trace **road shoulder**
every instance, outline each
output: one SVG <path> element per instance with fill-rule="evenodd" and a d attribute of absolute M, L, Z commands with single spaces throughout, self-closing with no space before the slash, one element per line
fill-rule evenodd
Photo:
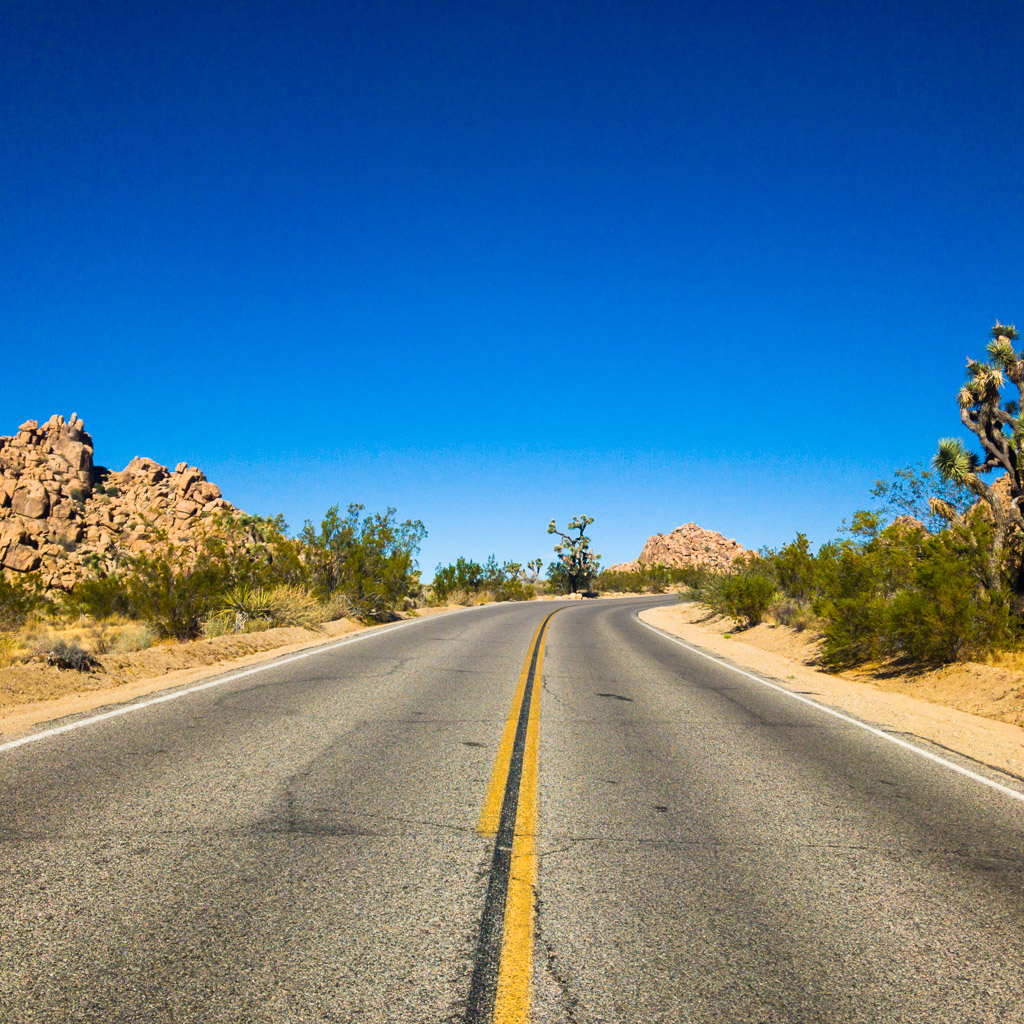
<path fill-rule="evenodd" d="M 735 634 L 727 636 L 696 621 L 694 605 L 680 604 L 647 609 L 638 613 L 641 620 L 703 650 L 763 676 L 791 691 L 806 695 L 821 703 L 838 709 L 885 730 L 923 740 L 1014 776 L 1024 777 L 1024 729 L 909 695 L 882 690 L 868 683 L 851 680 L 812 668 L 793 658 L 746 643 Z"/>
<path fill-rule="evenodd" d="M 162 671 L 125 681 L 85 688 L 90 682 L 88 676 L 76 679 L 80 687 L 57 697 L 13 703 L 0 709 L 0 739 L 13 739 L 39 726 L 98 709 L 128 703 L 151 694 L 194 684 L 207 679 L 305 650 L 336 642 L 340 639 L 386 627 L 378 625 L 360 625 L 350 620 L 340 620 L 335 623 L 325 623 L 320 632 L 295 628 L 280 629 L 281 643 L 246 655 L 217 657 L 203 664 Z M 466 609 L 446 608 L 419 610 L 417 618 Z M 186 649 L 197 644 L 180 644 L 186 656 L 193 653 Z M 259 639 L 274 631 L 251 635 Z M 67 671 L 64 675 L 74 678 L 80 674 Z"/>

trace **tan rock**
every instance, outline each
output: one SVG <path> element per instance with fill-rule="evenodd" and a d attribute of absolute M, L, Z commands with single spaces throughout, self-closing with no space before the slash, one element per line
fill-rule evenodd
<path fill-rule="evenodd" d="M 39 566 L 41 559 L 38 550 L 24 545 L 12 545 L 6 553 L 3 562 L 3 567 L 19 572 L 27 572 L 35 570 Z"/>
<path fill-rule="evenodd" d="M 736 558 L 748 553 L 741 545 L 717 532 L 704 529 L 691 522 L 679 527 L 667 534 L 657 534 L 649 538 L 635 562 L 621 563 L 610 568 L 617 571 L 636 571 L 641 563 L 648 565 L 659 564 L 678 567 L 691 566 L 704 566 L 715 569 L 728 569 Z"/>
<path fill-rule="evenodd" d="M 48 514 L 50 507 L 50 497 L 44 486 L 39 481 L 22 479 L 12 497 L 11 504 L 12 510 L 17 514 L 32 519 L 42 519 Z"/>

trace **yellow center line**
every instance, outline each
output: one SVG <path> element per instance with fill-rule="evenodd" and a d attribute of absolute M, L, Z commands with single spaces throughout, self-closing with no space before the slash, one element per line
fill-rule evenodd
<path fill-rule="evenodd" d="M 502 803 L 506 789 L 516 731 L 525 690 L 528 680 L 533 651 L 546 627 L 546 622 L 542 622 L 532 636 L 510 711 L 507 718 L 477 826 L 477 834 L 490 838 L 497 834 Z M 539 678 L 540 660 L 543 656 L 543 649 L 539 654 L 537 678 Z M 539 704 L 535 700 L 534 707 Z"/>
<path fill-rule="evenodd" d="M 537 862 L 535 840 L 537 815 L 540 696 L 544 648 L 543 631 L 540 637 L 519 794 L 519 801 L 504 922 L 504 933 L 494 1013 L 494 1024 L 527 1024 L 531 992 L 533 939 L 534 935 L 534 898 L 537 875 Z"/>
<path fill-rule="evenodd" d="M 537 877 L 535 838 L 537 824 L 540 697 L 546 629 L 550 621 L 549 615 L 533 634 L 501 740 L 477 827 L 480 836 L 498 837 L 501 814 L 510 780 L 514 747 L 532 674 L 522 758 L 503 912 L 500 954 L 491 1020 L 497 1024 L 527 1024 L 531 990 L 534 909 L 534 893 Z M 507 843 L 509 826 L 506 822 L 498 842 Z"/>

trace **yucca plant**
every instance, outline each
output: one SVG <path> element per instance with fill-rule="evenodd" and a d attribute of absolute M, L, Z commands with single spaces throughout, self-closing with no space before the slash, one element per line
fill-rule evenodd
<path fill-rule="evenodd" d="M 1020 397 L 1024 390 L 1024 356 L 1013 347 L 1019 337 L 1016 327 L 996 322 L 991 331 L 991 339 L 987 347 L 988 361 L 967 360 L 966 379 L 958 394 L 961 422 L 980 442 L 983 455 L 970 452 L 958 438 L 941 439 L 933 463 L 942 477 L 973 492 L 989 511 L 992 521 L 992 542 L 987 561 L 987 588 L 1000 588 L 1004 549 L 1011 534 L 1024 534 L 1024 517 L 1019 506 L 1024 493 L 1024 429 L 1020 417 Z M 962 522 L 963 518 L 951 505 L 939 499 L 932 499 L 931 510 L 951 523 Z M 1003 469 L 1008 490 L 1005 498 L 981 477 Z M 1016 389 L 1017 399 L 1003 399 L 1003 391 L 1009 381 Z"/>
<path fill-rule="evenodd" d="M 235 613 L 235 632 L 242 632 L 250 619 L 270 619 L 272 611 L 272 596 L 270 591 L 259 587 L 251 587 L 245 584 L 238 584 L 226 593 L 222 601 L 222 610 Z"/>

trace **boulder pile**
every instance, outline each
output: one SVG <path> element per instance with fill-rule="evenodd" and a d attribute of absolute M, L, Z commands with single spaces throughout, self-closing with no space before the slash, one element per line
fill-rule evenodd
<path fill-rule="evenodd" d="M 647 565 L 660 564 L 673 567 L 704 566 L 714 569 L 728 569 L 735 558 L 746 555 L 747 551 L 734 540 L 726 538 L 720 533 L 702 528 L 692 521 L 677 528 L 667 534 L 657 534 L 648 538 L 637 560 L 612 566 L 610 571 L 637 571 L 641 564 Z"/>
<path fill-rule="evenodd" d="M 33 419 L 20 425 L 17 435 L 0 437 L 0 567 L 5 575 L 36 573 L 46 591 L 67 590 L 87 575 L 114 570 L 126 557 L 151 551 L 155 543 L 164 539 L 177 544 L 188 544 L 200 523 L 221 512 L 235 510 L 201 471 L 182 462 L 172 471 L 149 458 L 136 457 L 119 473 L 93 465 L 93 442 L 76 413 L 68 421 L 56 414 L 41 426 Z"/>

